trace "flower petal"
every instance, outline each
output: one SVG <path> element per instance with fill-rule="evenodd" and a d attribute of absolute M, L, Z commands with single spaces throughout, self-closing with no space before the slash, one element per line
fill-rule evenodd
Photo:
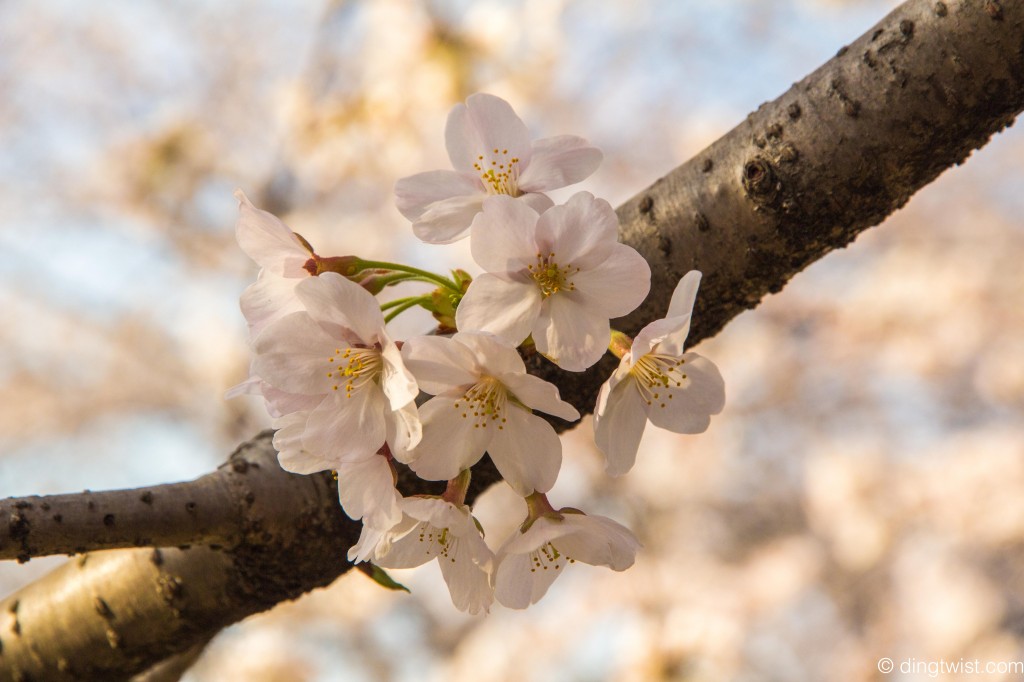
<path fill-rule="evenodd" d="M 575 421 L 581 417 L 575 407 L 565 401 L 561 400 L 558 388 L 553 384 L 532 375 L 521 373 L 501 375 L 497 377 L 519 401 L 531 409 L 541 411 L 561 418 L 568 421 Z"/>
<path fill-rule="evenodd" d="M 619 247 L 618 238 L 619 223 L 615 212 L 607 201 L 596 198 L 588 192 L 577 192 L 565 204 L 551 208 L 538 218 L 535 239 L 538 251 L 542 253 L 555 253 L 560 266 L 588 270 L 599 266 L 606 261 L 615 249 Z"/>
<path fill-rule="evenodd" d="M 541 310 L 541 294 L 539 288 L 533 285 L 504 279 L 495 275 L 484 273 L 474 279 L 465 295 L 460 302 L 456 311 L 456 323 L 460 331 L 485 331 L 493 333 L 516 346 L 528 336 Z"/>
<path fill-rule="evenodd" d="M 311 255 L 294 234 L 284 223 L 270 213 L 256 208 L 248 199 L 242 191 L 238 190 L 234 195 L 239 202 L 239 215 L 235 228 L 237 241 L 244 252 L 264 269 L 273 274 L 283 277 L 294 277 L 306 275 L 303 266 L 310 259 Z"/>
<path fill-rule="evenodd" d="M 440 548 L 435 542 L 428 541 L 429 534 L 439 532 L 427 522 L 421 521 L 413 524 L 411 528 L 405 529 L 407 523 L 403 523 L 402 535 L 392 542 L 386 551 L 381 551 L 374 563 L 385 568 L 410 568 L 423 565 L 438 555 Z M 413 520 L 408 515 L 406 521 Z"/>
<path fill-rule="evenodd" d="M 460 610 L 475 615 L 488 610 L 493 600 L 493 591 L 490 585 L 490 577 L 488 572 L 472 560 L 468 552 L 463 551 L 462 544 L 467 542 L 468 538 L 459 538 L 459 551 L 453 556 L 439 556 L 438 560 L 442 574 L 449 589 L 453 604 Z"/>
<path fill-rule="evenodd" d="M 506 374 L 522 375 L 526 373 L 526 367 L 521 357 L 515 348 L 508 342 L 493 334 L 485 332 L 458 332 L 451 339 L 468 349 L 472 353 L 474 360 L 474 365 L 480 374 L 484 374 L 497 378 Z"/>
<path fill-rule="evenodd" d="M 669 355 L 680 355 L 689 330 L 690 322 L 690 314 L 682 316 L 658 319 L 645 326 L 634 339 L 629 353 L 631 366 L 656 348 L 658 353 Z"/>
<path fill-rule="evenodd" d="M 479 162 L 488 168 L 490 160 L 518 158 L 521 167 L 526 167 L 530 162 L 532 151 L 528 129 L 506 101 L 498 97 L 484 93 L 477 93 L 467 98 L 465 105 L 457 105 L 449 115 L 445 133 L 447 149 L 454 169 L 470 172 L 474 170 L 473 164 Z"/>
<path fill-rule="evenodd" d="M 386 441 L 394 457 L 399 461 L 406 463 L 411 459 L 409 452 L 418 445 L 422 437 L 422 425 L 420 421 L 418 409 L 414 401 L 399 409 L 386 411 L 385 415 L 386 429 Z"/>
<path fill-rule="evenodd" d="M 380 384 L 392 410 L 397 410 L 407 405 L 415 400 L 419 393 L 418 385 L 411 371 L 405 367 L 401 352 L 395 343 L 391 342 L 383 330 L 380 334 L 382 345 L 381 353 L 382 369 Z"/>
<path fill-rule="evenodd" d="M 646 405 L 637 389 L 635 380 L 630 377 L 613 386 L 608 381 L 601 387 L 594 415 L 595 444 L 605 455 L 607 473 L 612 476 L 618 476 L 630 470 L 634 464 L 639 446 L 647 421 Z"/>
<path fill-rule="evenodd" d="M 403 360 L 406 366 L 414 375 L 420 388 L 425 392 L 436 395 L 458 388 L 472 386 L 478 379 L 478 365 L 472 352 L 464 345 L 446 337 L 432 336 L 419 336 L 406 341 L 401 351 Z"/>
<path fill-rule="evenodd" d="M 574 531 L 557 540 L 554 544 L 564 556 L 595 566 L 605 566 L 621 572 L 634 564 L 636 552 L 641 545 L 632 532 L 624 526 L 606 517 L 569 513 L 564 515 L 563 523 L 573 527 Z"/>
<path fill-rule="evenodd" d="M 426 480 L 449 480 L 477 462 L 484 455 L 490 435 L 486 429 L 478 428 L 462 397 L 438 396 L 429 400 L 419 408 L 423 429 L 421 441 L 409 454 L 412 459 L 409 465 L 417 475 Z"/>
<path fill-rule="evenodd" d="M 319 456 L 338 462 L 362 458 L 375 453 L 385 443 L 386 431 L 384 416 L 387 401 L 377 387 L 365 387 L 351 393 L 350 397 L 341 392 L 335 392 L 327 396 L 319 406 L 310 412 L 303 438 L 303 447 Z"/>
<path fill-rule="evenodd" d="M 311 317 L 328 328 L 339 327 L 339 335 L 344 335 L 344 330 L 348 330 L 359 338 L 350 340 L 366 346 L 372 346 L 380 340 L 380 335 L 384 328 L 384 319 L 377 301 L 374 296 L 361 286 L 334 272 L 325 272 L 318 276 L 305 279 L 296 286 L 296 294 L 306 307 Z"/>
<path fill-rule="evenodd" d="M 717 414 L 723 409 L 725 398 L 724 381 L 717 367 L 709 360 L 694 353 L 686 353 L 680 357 L 685 362 L 677 370 L 686 377 L 679 388 L 671 384 L 660 392 L 660 402 L 654 401 L 648 409 L 648 419 L 657 426 L 678 433 L 694 434 L 701 433 L 707 429 L 710 421 L 710 415 Z"/>
<path fill-rule="evenodd" d="M 436 244 L 449 244 L 468 236 L 473 219 L 480 213 L 485 196 L 482 191 L 475 194 L 454 197 L 431 204 L 413 224 L 413 231 L 416 237 L 427 243 Z"/>
<path fill-rule="evenodd" d="M 599 149 L 590 145 L 584 138 L 570 135 L 562 135 L 534 141 L 532 147 L 533 153 L 528 167 L 519 177 L 519 187 L 525 191 L 543 191 L 560 188 L 580 182 L 590 176 L 600 166 L 603 156 Z"/>
<path fill-rule="evenodd" d="M 484 194 L 484 189 L 478 178 L 474 174 L 445 170 L 437 170 L 419 173 L 399 179 L 394 186 L 397 209 L 410 221 L 417 221 L 431 204 L 451 198 Z"/>
<path fill-rule="evenodd" d="M 533 236 L 539 215 L 525 202 L 499 195 L 488 198 L 483 204 L 483 211 L 472 222 L 470 247 L 474 259 L 486 272 L 497 273 L 519 272 L 537 260 L 537 246 Z"/>
<path fill-rule="evenodd" d="M 281 277 L 263 269 L 255 282 L 245 289 L 240 298 L 240 308 L 248 324 L 250 340 L 254 338 L 270 324 L 293 312 L 304 309 L 295 292 L 295 286 L 302 279 Z"/>
<path fill-rule="evenodd" d="M 529 192 L 516 197 L 516 201 L 522 202 L 526 204 L 535 211 L 538 215 L 542 214 L 555 205 L 554 202 L 545 194 L 533 192 Z"/>
<path fill-rule="evenodd" d="M 302 438 L 305 430 L 308 413 L 296 413 L 274 421 L 277 430 L 274 435 L 273 444 L 278 453 L 278 461 L 283 470 L 299 474 L 310 474 L 335 468 L 336 462 L 321 454 L 311 452 L 303 447 Z"/>
<path fill-rule="evenodd" d="M 537 571 L 529 554 L 507 554 L 499 559 L 494 573 L 495 599 L 507 608 L 524 609 L 542 598 L 561 571 L 551 570 L 543 570 Z"/>
<path fill-rule="evenodd" d="M 612 247 L 607 258 L 600 265 L 588 270 L 583 270 L 573 276 L 576 298 L 592 309 L 601 311 L 607 318 L 617 318 L 632 312 L 646 297 L 650 288 L 650 268 L 646 260 L 634 249 L 623 244 L 616 243 Z"/>
<path fill-rule="evenodd" d="M 385 456 L 374 454 L 364 459 L 340 463 L 337 468 L 339 502 L 346 513 L 353 519 L 363 519 L 364 524 L 380 529 L 391 528 L 402 520 L 401 497 L 395 488 L 393 471 Z"/>
<path fill-rule="evenodd" d="M 610 324 L 606 315 L 580 304 L 572 297 L 559 293 L 546 299 L 538 317 L 531 330 L 537 350 L 564 369 L 571 371 L 582 371 L 596 363 L 607 349 L 610 338 Z"/>
<path fill-rule="evenodd" d="M 522 408 L 511 406 L 505 412 L 506 422 L 493 433 L 488 449 L 488 453 L 501 475 L 516 492 L 524 497 L 535 492 L 547 492 L 553 486 L 559 471 L 562 457 L 560 440 L 551 425 L 541 418 Z"/>
<path fill-rule="evenodd" d="M 331 391 L 335 379 L 327 376 L 330 370 L 328 360 L 337 341 L 326 333 L 320 325 L 312 319 L 307 312 L 301 311 L 290 314 L 268 326 L 254 341 L 255 356 L 252 364 L 253 372 L 273 386 L 288 393 L 299 394 L 325 394 Z"/>

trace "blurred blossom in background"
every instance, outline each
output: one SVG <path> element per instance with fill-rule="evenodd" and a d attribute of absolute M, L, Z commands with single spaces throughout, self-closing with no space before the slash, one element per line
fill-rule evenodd
<path fill-rule="evenodd" d="M 270 423 L 258 400 L 222 401 L 224 390 L 244 378 L 249 359 L 237 297 L 257 271 L 234 243 L 235 187 L 282 218 L 326 255 L 352 253 L 439 269 L 472 266 L 466 242 L 442 248 L 419 244 L 393 205 L 392 185 L 399 176 L 447 166 L 442 130 L 449 107 L 477 90 L 507 98 L 537 136 L 577 133 L 603 149 L 606 162 L 590 180 L 553 198 L 585 188 L 617 205 L 686 160 L 880 20 L 896 0 L 605 0 L 234 2 L 13 1 L 0 4 L 0 309 L 0 496 L 139 486 L 192 478 L 215 468 L 236 445 Z M 1012 129 L 914 197 L 908 207 L 843 251 L 829 255 L 699 349 L 722 369 L 729 390 L 726 410 L 704 435 L 686 438 L 648 427 L 636 468 L 620 480 L 605 478 L 587 421 L 566 440 L 565 464 L 551 501 L 611 516 L 635 529 L 646 547 L 628 573 L 574 567 L 539 605 L 524 613 L 497 608 L 483 619 L 455 612 L 435 567 L 394 573 L 414 594 L 386 593 L 358 574 L 223 632 L 185 679 L 270 681 L 447 680 L 870 680 L 878 658 L 1024 660 L 1024 269 L 1022 132 Z M 0 594 L 8 594 L 64 560 L 0 563 Z M 515 499 L 499 488 L 482 499 L 478 514 L 489 529 Z M 425 330 L 428 318 L 401 321 L 397 337 Z"/>

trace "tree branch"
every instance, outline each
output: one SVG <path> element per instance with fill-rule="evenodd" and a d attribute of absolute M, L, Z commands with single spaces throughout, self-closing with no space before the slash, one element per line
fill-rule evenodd
<path fill-rule="evenodd" d="M 727 135 L 619 208 L 622 240 L 638 249 L 652 264 L 652 297 L 618 327 L 631 333 L 665 313 L 667 297 L 682 274 L 695 267 L 705 274 L 690 336 L 691 345 L 714 334 L 739 313 L 756 305 L 765 294 L 779 291 L 793 275 L 834 248 L 839 248 L 904 204 L 913 193 L 986 142 L 1024 109 L 1024 5 L 1014 2 L 909 0 L 858 40 L 772 103 L 765 104 Z M 161 658 L 187 650 L 231 622 L 328 583 L 349 567 L 343 558 L 359 527 L 340 512 L 329 476 L 296 477 L 279 471 L 266 435 L 242 446 L 246 461 L 260 465 L 246 483 L 281 478 L 289 483 L 267 483 L 240 520 L 241 540 L 232 551 L 160 550 L 161 563 L 153 563 L 153 550 L 129 550 L 91 555 L 71 563 L 0 603 L 0 679 L 71 679 L 93 673 L 114 680 L 148 668 Z M 588 372 L 572 375 L 534 357 L 533 370 L 558 384 L 564 397 L 588 412 L 601 382 L 615 364 L 610 357 Z M 24 550 L 43 538 L 22 544 L 20 519 L 9 526 L 9 537 Z M 224 509 L 199 530 L 209 531 L 234 512 Z M 238 505 L 233 493 L 226 493 L 223 505 Z"/>

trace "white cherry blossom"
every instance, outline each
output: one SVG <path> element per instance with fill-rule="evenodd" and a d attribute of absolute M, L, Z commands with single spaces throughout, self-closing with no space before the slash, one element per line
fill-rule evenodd
<path fill-rule="evenodd" d="M 608 473 L 615 476 L 624 473 L 633 466 L 641 438 L 647 422 L 676 433 L 694 434 L 703 432 L 709 427 L 710 417 L 723 409 L 725 398 L 724 381 L 717 367 L 709 360 L 695 353 L 684 352 L 684 344 L 689 331 L 692 310 L 701 276 L 700 271 L 691 271 L 680 280 L 673 294 L 666 317 L 645 326 L 635 338 L 629 351 L 622 356 L 619 366 L 601 388 L 594 414 L 595 442 L 605 455 Z"/>
<path fill-rule="evenodd" d="M 243 292 L 240 301 L 240 306 L 249 328 L 250 338 L 254 338 L 270 323 L 288 314 L 303 309 L 294 292 L 295 285 L 311 275 L 304 267 L 312 256 L 311 250 L 280 220 L 268 212 L 256 208 L 239 189 L 234 195 L 239 202 L 239 216 L 236 223 L 236 238 L 243 251 L 261 267 L 258 279 Z"/>
<path fill-rule="evenodd" d="M 493 600 L 493 592 L 489 581 L 494 557 L 484 541 L 467 505 L 455 504 L 436 497 L 411 497 L 402 499 L 401 506 L 404 516 L 399 524 L 379 536 L 372 530 L 366 532 L 367 543 L 376 541 L 371 561 L 384 568 L 409 568 L 419 566 L 436 558 L 455 605 L 459 609 L 474 614 L 487 611 Z M 355 555 L 366 554 L 357 544 Z"/>
<path fill-rule="evenodd" d="M 645 299 L 650 287 L 650 269 L 644 258 L 630 247 L 618 242 L 618 220 L 609 203 L 583 191 L 572 196 L 566 204 L 554 207 L 540 215 L 528 206 L 505 197 L 490 197 L 473 223 L 471 247 L 473 257 L 486 272 L 475 278 L 455 312 L 459 330 L 487 330 L 516 345 L 531 335 L 538 350 L 565 370 L 581 371 L 597 362 L 608 347 L 610 331 L 609 319 L 627 315 Z"/>
<path fill-rule="evenodd" d="M 279 392 L 268 397 L 279 410 L 288 403 L 300 410 L 282 415 L 275 424 L 283 429 L 274 437 L 284 467 L 299 473 L 338 467 L 344 462 L 358 462 L 376 453 L 386 443 L 396 455 L 414 446 L 419 440 L 421 429 L 414 400 L 418 392 L 416 381 L 403 364 L 400 351 L 384 330 L 384 318 L 374 297 L 358 285 L 331 271 L 302 281 L 294 289 L 305 309 L 288 315 L 272 323 L 255 339 L 253 370 L 260 380 Z"/>
<path fill-rule="evenodd" d="M 445 134 L 447 151 L 454 170 L 428 171 L 400 179 L 395 186 L 397 205 L 401 213 L 413 223 L 414 234 L 425 242 L 440 244 L 450 243 L 466 236 L 473 219 L 487 196 L 500 194 L 515 198 L 542 212 L 553 204 L 544 192 L 580 182 L 594 172 L 602 159 L 602 153 L 581 137 L 566 135 L 542 139 L 531 143 L 528 129 L 504 99 L 479 92 L 453 108 L 448 117 Z"/>
<path fill-rule="evenodd" d="M 524 609 L 540 600 L 557 577 L 567 566 L 577 561 L 596 566 L 606 566 L 620 572 L 632 566 L 640 543 L 626 527 L 606 517 L 586 515 L 576 510 L 565 509 L 559 512 L 548 512 L 534 519 L 525 531 L 516 531 L 502 546 L 496 555 L 493 579 L 496 600 L 509 608 Z"/>
<path fill-rule="evenodd" d="M 415 375 L 421 389 L 435 396 L 420 407 L 423 426 L 422 440 L 410 454 L 409 466 L 422 478 L 429 480 L 448 480 L 479 461 L 486 450 L 504 479 L 520 494 L 525 496 L 535 491 L 547 492 L 554 483 L 561 463 L 561 443 L 552 426 L 531 411 L 538 410 L 568 420 L 577 420 L 580 415 L 572 405 L 561 400 L 555 386 L 527 373 L 522 359 L 514 348 L 491 334 L 459 332 L 452 337 L 417 337 L 406 342 L 401 351 L 406 365 Z"/>

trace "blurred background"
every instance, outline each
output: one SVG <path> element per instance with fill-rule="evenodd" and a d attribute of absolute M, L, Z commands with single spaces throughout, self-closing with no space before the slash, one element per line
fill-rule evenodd
<path fill-rule="evenodd" d="M 214 469 L 236 445 L 270 423 L 258 400 L 223 401 L 223 391 L 244 378 L 249 359 L 236 298 L 257 272 L 234 243 L 235 187 L 301 233 L 324 255 L 351 253 L 439 269 L 472 266 L 466 241 L 446 248 L 420 245 L 393 205 L 391 187 L 401 175 L 448 166 L 442 135 L 447 110 L 475 90 L 507 98 L 537 136 L 578 133 L 605 150 L 605 163 L 590 180 L 555 197 L 585 188 L 617 205 L 696 153 L 880 20 L 896 0 L 570 0 L 136 1 L 9 0 L 0 4 L 0 308 L 0 496 L 139 486 L 192 478 Z M 649 426 L 636 468 L 621 480 L 605 478 L 587 420 L 565 439 L 565 465 L 551 501 L 611 516 L 634 529 L 646 545 L 633 569 L 621 574 L 579 565 L 561 577 L 541 604 L 521 614 L 498 606 L 484 619 L 455 612 L 435 565 L 394 573 L 414 594 L 386 593 L 358 574 L 223 632 L 185 679 L 200 681 L 535 680 L 552 682 L 614 680 L 874 680 L 877 660 L 1024 660 L 1024 245 L 1023 138 L 1018 126 L 919 193 L 906 208 L 844 250 L 831 254 L 697 350 L 716 361 L 727 381 L 728 406 L 701 437 L 676 436 Z M 0 595 L 10 593 L 65 559 L 0 563 Z M 481 501 L 478 513 L 495 543 L 503 539 L 507 493 L 498 489 Z M 429 321 L 402 316 L 397 335 L 421 332 Z M 886 679 L 935 679 L 923 673 Z"/>

